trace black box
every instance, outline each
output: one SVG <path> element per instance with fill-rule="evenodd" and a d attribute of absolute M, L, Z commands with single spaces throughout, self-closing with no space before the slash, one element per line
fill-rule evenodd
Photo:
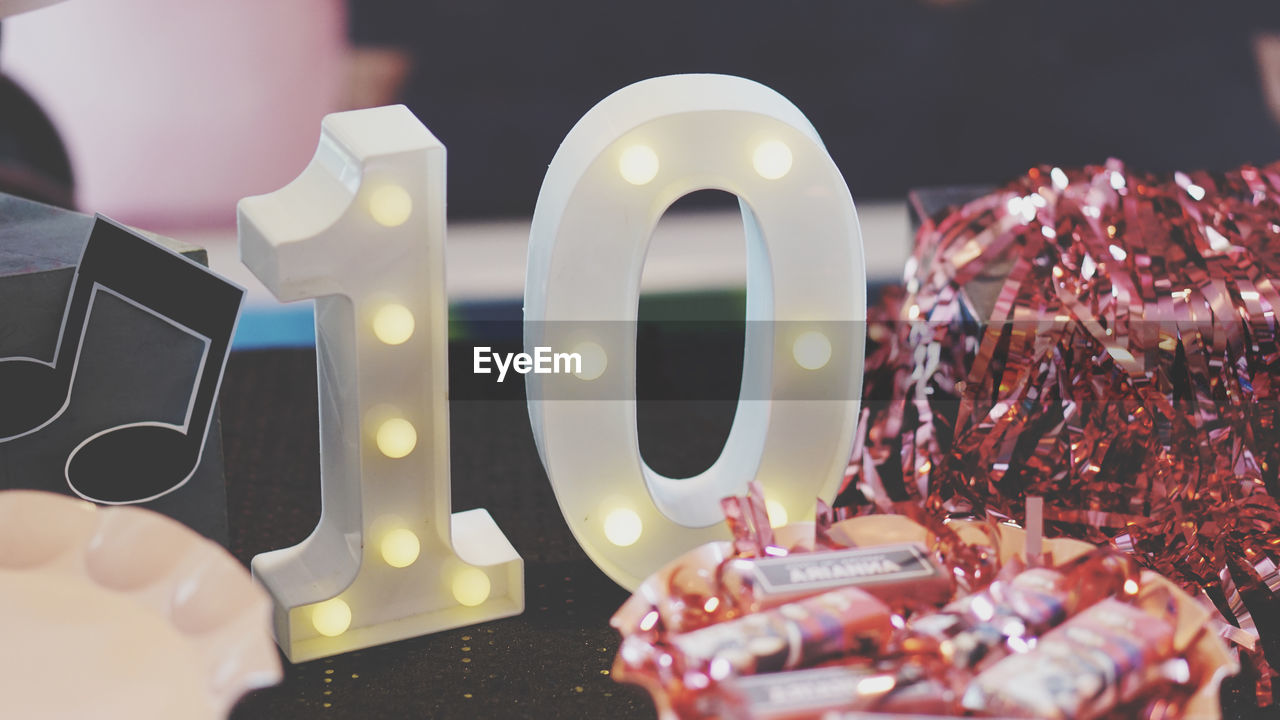
<path fill-rule="evenodd" d="M 26 488 L 74 494 L 66 477 L 66 465 L 71 452 L 86 439 L 108 428 L 134 422 L 153 421 L 181 424 L 191 401 L 205 347 L 202 340 L 110 293 L 98 293 L 85 323 L 66 410 L 34 432 L 0 441 L 0 489 Z M 0 194 L 0 358 L 28 358 L 48 362 L 54 360 L 75 272 L 94 223 L 94 217 Z M 190 479 L 176 490 L 138 505 L 171 516 L 225 546 L 228 541 L 227 514 L 220 422 L 216 409 L 208 428 L 201 461 Z M 139 232 L 158 244 L 207 266 L 207 255 L 203 249 Z M 7 409 L 6 389 L 0 386 L 0 416 Z M 207 359 L 212 369 L 220 369 L 221 357 Z M 67 328 L 64 333 L 79 332 L 79 328 Z"/>

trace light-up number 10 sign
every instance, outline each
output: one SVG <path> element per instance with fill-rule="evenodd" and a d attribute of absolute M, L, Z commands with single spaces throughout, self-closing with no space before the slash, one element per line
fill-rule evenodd
<path fill-rule="evenodd" d="M 525 350 L 543 346 L 576 351 L 592 369 L 577 376 L 530 374 L 526 378 L 533 435 L 568 525 L 593 561 L 628 590 L 680 553 L 702 543 L 727 538 L 720 499 L 744 493 L 749 480 L 761 480 L 773 515 L 812 520 L 816 497 L 832 500 L 850 456 L 861 386 L 866 289 L 860 231 L 852 199 L 843 178 L 811 125 L 794 105 L 769 88 L 737 77 L 685 74 L 644 81 L 618 91 L 589 111 L 569 133 L 548 169 L 533 218 L 525 295 Z M 662 214 L 677 198 L 700 189 L 721 189 L 739 197 L 747 239 L 747 316 L 742 384 L 735 419 L 719 459 L 700 476 L 669 479 L 650 469 L 640 456 L 635 412 L 636 321 L 641 277 L 651 235 Z"/>
<path fill-rule="evenodd" d="M 861 385 L 865 281 L 858 223 L 849 190 L 811 125 L 789 101 L 759 84 L 728 76 L 688 75 L 654 79 L 625 88 L 596 105 L 572 130 L 549 167 L 533 219 L 525 300 L 525 346 L 580 354 L 577 374 L 526 376 L 533 435 L 568 525 L 591 558 L 617 582 L 631 589 L 665 562 L 697 544 L 725 537 L 719 500 L 761 479 L 771 507 L 797 520 L 812 516 L 815 496 L 832 499 L 850 453 Z M 300 661 L 519 613 L 523 608 L 523 563 L 483 509 L 450 515 L 444 262 L 444 148 L 405 108 L 397 106 L 327 116 L 315 160 L 293 183 L 272 194 L 244 199 L 238 208 L 242 259 L 281 300 L 316 298 L 323 510 L 318 528 L 301 545 L 256 556 L 252 569 L 276 601 L 276 637 L 291 660 Z M 641 273 L 650 236 L 660 216 L 678 197 L 703 188 L 720 188 L 740 197 L 748 246 L 747 321 L 742 388 L 733 427 L 719 460 L 695 479 L 670 479 L 651 471 L 639 456 L 635 412 L 635 324 Z"/>
<path fill-rule="evenodd" d="M 280 300 L 315 299 L 320 410 L 322 513 L 319 525 L 301 545 L 256 556 L 251 569 L 275 600 L 274 633 L 289 659 L 297 662 L 520 613 L 523 609 L 523 561 L 484 509 L 451 514 L 447 385 L 447 301 L 445 289 L 445 148 L 403 105 L 328 115 L 314 160 L 298 178 L 280 191 L 240 201 L 238 218 L 242 260 Z"/>

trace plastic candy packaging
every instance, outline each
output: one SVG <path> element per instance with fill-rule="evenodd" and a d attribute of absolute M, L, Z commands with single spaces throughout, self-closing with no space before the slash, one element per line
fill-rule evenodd
<path fill-rule="evenodd" d="M 1010 653 L 1028 649 L 1038 636 L 1082 609 L 1113 595 L 1135 595 L 1139 589 L 1139 569 L 1132 559 L 1111 550 L 1098 549 L 1059 567 L 1036 567 L 1025 570 L 1009 578 L 996 580 L 986 589 L 950 603 L 939 612 L 915 617 L 908 623 L 908 636 L 903 645 L 911 649 L 936 652 L 948 664 L 956 668 L 975 671 Z"/>
<path fill-rule="evenodd" d="M 966 691 L 962 701 L 966 709 L 978 714 L 1058 720 L 1095 720 L 1122 703 L 1129 702 L 1163 679 L 1161 662 L 1173 653 L 1174 625 L 1123 602 L 1107 598 L 1045 635 L 1034 649 L 1019 657 L 1008 657 L 979 674 Z"/>

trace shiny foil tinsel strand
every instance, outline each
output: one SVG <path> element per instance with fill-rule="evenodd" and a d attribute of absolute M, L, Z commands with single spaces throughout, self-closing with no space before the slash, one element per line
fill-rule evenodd
<path fill-rule="evenodd" d="M 1039 166 L 1004 188 L 922 224 L 902 289 L 888 294 L 871 316 L 862 423 L 838 504 L 864 512 L 903 512 L 937 522 L 958 515 L 1020 520 L 1026 495 L 1044 496 L 1046 524 L 1052 532 L 1124 548 L 1151 568 L 1203 594 L 1231 623 L 1273 653 L 1280 647 L 1280 629 L 1258 621 L 1280 607 L 1280 348 L 1275 312 L 1280 308 L 1280 163 L 1222 173 L 1155 175 L 1131 171 L 1114 159 L 1079 171 Z M 1259 651 L 1252 653 L 1265 681 L 1269 672 Z M 1269 683 L 1259 683 L 1260 699 L 1269 703 Z"/>

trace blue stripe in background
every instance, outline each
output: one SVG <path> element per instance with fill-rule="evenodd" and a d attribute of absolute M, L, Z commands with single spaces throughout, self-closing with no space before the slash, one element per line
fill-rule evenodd
<path fill-rule="evenodd" d="M 256 350 L 274 348 L 309 348 L 315 345 L 314 302 L 308 301 L 275 306 L 250 305 L 243 308 L 232 346 L 232 350 Z M 451 304 L 449 310 L 449 337 L 451 341 L 518 342 L 522 339 L 522 299 L 502 299 L 482 301 L 470 300 Z M 690 320 L 741 317 L 745 311 L 745 293 L 741 291 L 694 291 L 687 293 L 657 294 L 650 297 L 647 315 L 650 319 L 681 319 Z M 868 304 L 876 302 L 883 288 L 894 283 L 871 279 L 868 285 Z"/>
<path fill-rule="evenodd" d="M 232 350 L 257 350 L 275 348 L 296 348 L 315 347 L 314 302 L 300 302 L 281 306 L 250 305 L 243 308 L 232 346 Z M 473 301 L 451 305 L 449 311 L 449 331 L 451 340 L 474 339 L 489 341 L 520 341 L 522 336 L 522 301 L 516 300 Z"/>
<path fill-rule="evenodd" d="M 251 306 L 243 308 L 232 346 L 232 350 L 252 350 L 256 349 L 314 347 L 315 336 L 313 303 L 308 302 L 274 307 Z"/>

